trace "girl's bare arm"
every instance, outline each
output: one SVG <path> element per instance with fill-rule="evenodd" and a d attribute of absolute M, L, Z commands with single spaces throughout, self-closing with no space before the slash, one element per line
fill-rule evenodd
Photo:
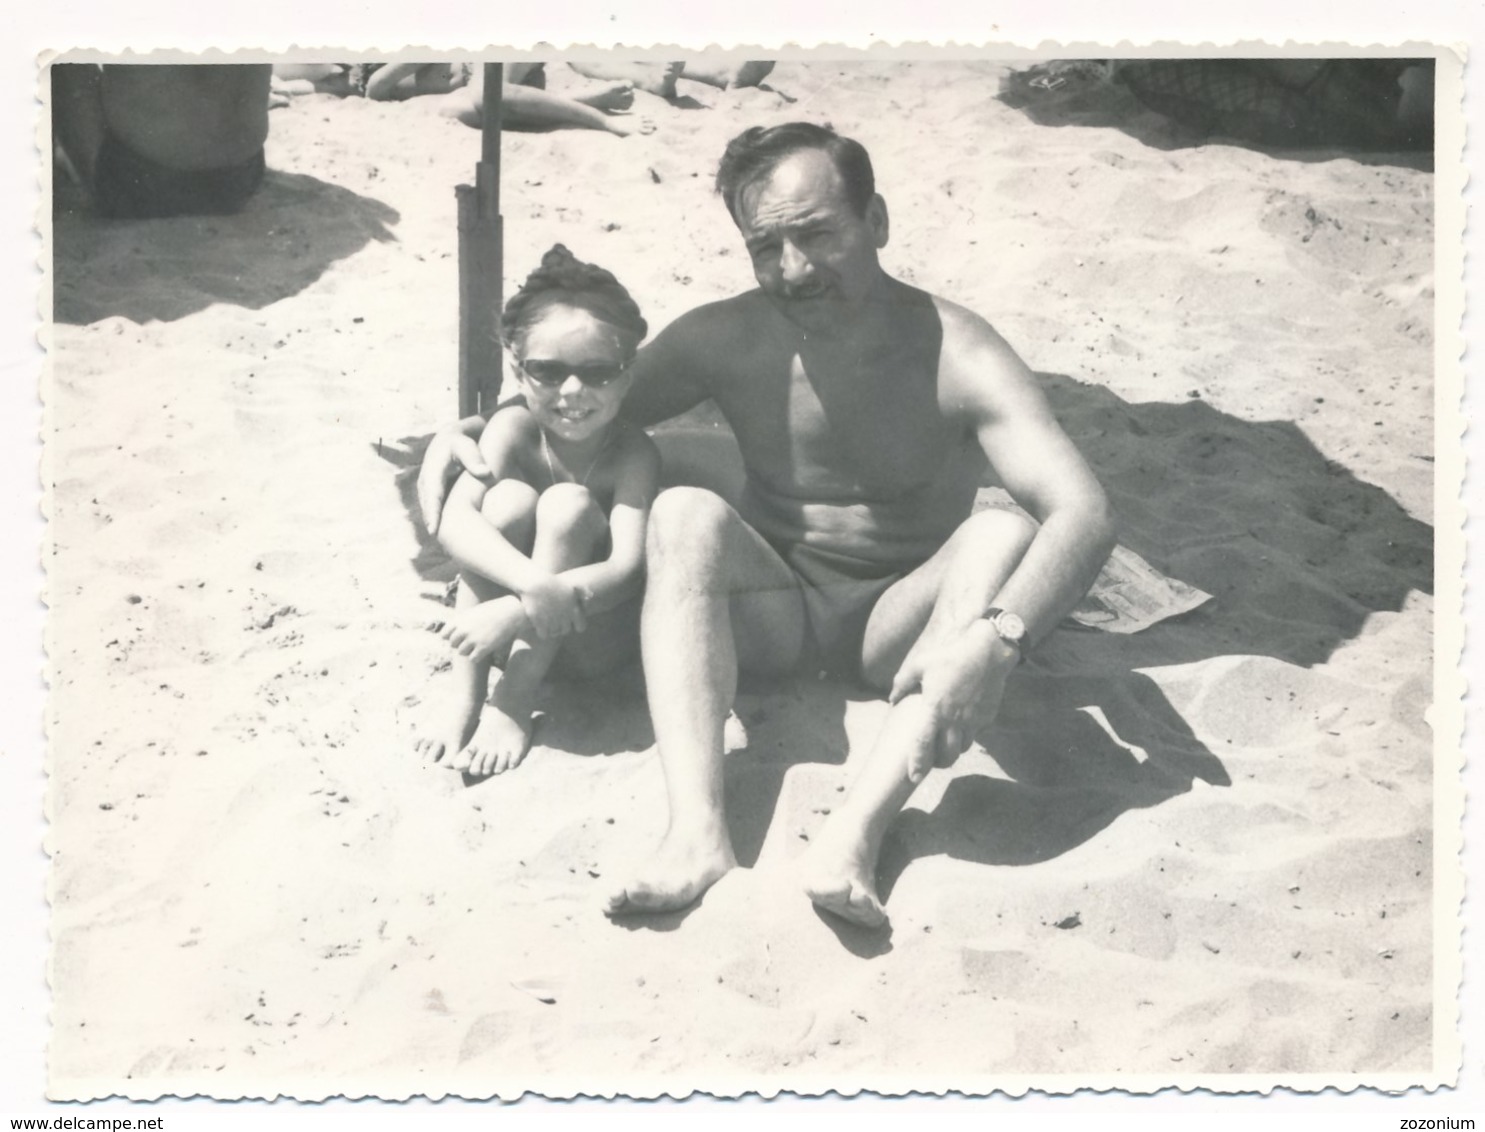
<path fill-rule="evenodd" d="M 566 571 L 560 576 L 581 592 L 585 611 L 591 614 L 613 609 L 639 592 L 643 579 L 645 531 L 649 510 L 658 489 L 660 455 L 653 442 L 641 431 L 634 429 L 627 436 L 619 455 L 615 492 L 609 518 L 611 550 L 606 560 Z"/>

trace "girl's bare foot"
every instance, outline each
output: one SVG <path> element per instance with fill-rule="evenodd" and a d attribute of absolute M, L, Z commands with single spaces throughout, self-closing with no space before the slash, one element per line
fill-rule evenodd
<path fill-rule="evenodd" d="M 518 599 L 506 596 L 451 612 L 428 624 L 429 630 L 438 634 L 459 654 L 478 662 L 503 655 L 509 651 L 522 624 L 523 611 Z"/>
<path fill-rule="evenodd" d="M 503 677 L 496 687 L 490 703 L 480 716 L 477 729 L 451 764 L 452 769 L 464 771 L 475 777 L 486 777 L 503 773 L 520 765 L 530 749 L 534 726 L 532 706 L 533 697 L 522 688 L 511 686 L 516 682 Z"/>
<path fill-rule="evenodd" d="M 474 689 L 466 689 L 451 697 L 451 702 L 437 712 L 424 724 L 418 726 L 413 749 L 427 763 L 437 763 L 446 758 L 451 759 L 468 744 L 480 719 L 481 696 Z"/>

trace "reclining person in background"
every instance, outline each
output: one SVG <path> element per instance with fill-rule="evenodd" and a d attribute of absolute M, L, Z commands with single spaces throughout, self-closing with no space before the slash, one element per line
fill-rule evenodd
<path fill-rule="evenodd" d="M 595 82 L 581 79 L 565 91 L 547 91 L 544 65 L 540 63 L 506 63 L 502 89 L 502 124 L 514 129 L 531 130 L 574 128 L 603 130 L 623 137 L 634 132 L 651 132 L 653 125 L 648 119 L 627 119 L 625 114 L 634 103 L 633 85 L 626 81 Z M 477 129 L 483 123 L 484 69 L 481 64 L 455 63 L 397 63 L 365 66 L 365 95 L 376 101 L 398 101 L 424 95 L 445 95 L 439 111 Z"/>

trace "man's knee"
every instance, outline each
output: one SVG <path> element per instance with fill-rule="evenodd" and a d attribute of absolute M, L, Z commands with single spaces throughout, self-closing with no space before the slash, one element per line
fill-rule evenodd
<path fill-rule="evenodd" d="M 1006 557 L 1018 562 L 1036 537 L 1038 526 L 1032 519 L 1017 512 L 996 508 L 992 508 L 974 514 L 962 524 L 955 536 L 958 550 L 976 557 L 991 556 Z"/>
<path fill-rule="evenodd" d="M 653 504 L 648 525 L 647 548 L 651 556 L 666 557 L 683 550 L 712 548 L 720 546 L 733 513 L 728 504 L 718 495 L 706 489 L 681 485 L 662 491 Z"/>

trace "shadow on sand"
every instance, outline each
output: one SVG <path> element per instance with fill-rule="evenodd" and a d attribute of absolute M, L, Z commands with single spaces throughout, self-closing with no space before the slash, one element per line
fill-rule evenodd
<path fill-rule="evenodd" d="M 70 206 L 60 189 L 54 232 L 54 319 L 60 323 L 83 325 L 118 315 L 138 323 L 177 320 L 220 302 L 258 310 L 295 294 L 315 282 L 333 264 L 354 254 L 371 242 L 395 240 L 391 227 L 399 221 L 399 213 L 381 202 L 310 176 L 269 170 L 258 193 L 239 214 L 128 221 L 102 219 Z"/>
<path fill-rule="evenodd" d="M 1121 517 L 1121 541 L 1168 574 L 1213 594 L 1213 600 L 1190 613 L 1129 636 L 1073 629 L 1058 630 L 1037 653 L 1036 663 L 1013 676 L 999 719 L 977 738 L 1011 780 L 966 776 L 950 783 L 934 811 L 905 810 L 884 843 L 880 873 L 884 897 L 912 859 L 939 854 L 986 864 L 1025 865 L 1051 859 L 1088 840 L 1129 809 L 1152 807 L 1187 790 L 1197 778 L 1214 786 L 1231 785 L 1223 764 L 1197 737 L 1144 669 L 1232 655 L 1268 656 L 1304 669 L 1325 662 L 1340 646 L 1357 636 L 1371 613 L 1398 611 L 1412 592 L 1433 592 L 1433 529 L 1409 515 L 1390 495 L 1325 458 L 1291 421 L 1247 422 L 1195 400 L 1178 404 L 1126 402 L 1106 388 L 1044 373 L 1040 378 L 1057 415 L 1106 487 Z M 1173 502 L 1167 489 L 1173 473 L 1180 475 L 1184 490 Z"/>

